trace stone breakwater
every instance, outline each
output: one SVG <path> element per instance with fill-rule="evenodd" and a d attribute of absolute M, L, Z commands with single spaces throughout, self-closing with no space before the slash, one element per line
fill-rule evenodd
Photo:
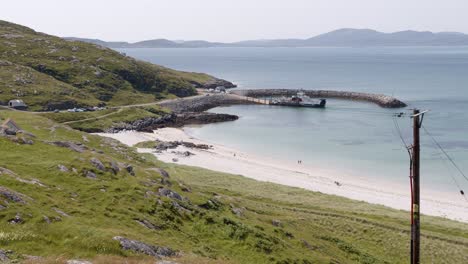
<path fill-rule="evenodd" d="M 289 96 L 296 95 L 298 91 L 302 91 L 308 96 L 314 98 L 333 98 L 351 100 L 372 102 L 382 107 L 387 108 L 397 108 L 406 107 L 407 105 L 403 102 L 393 97 L 381 94 L 377 94 L 357 92 L 340 91 L 326 90 L 308 90 L 286 89 L 249 89 L 247 90 L 231 90 L 230 93 L 242 96 L 254 97 L 285 96 Z"/>
<path fill-rule="evenodd" d="M 164 101 L 158 104 L 171 110 L 176 113 L 191 112 L 202 112 L 218 106 L 238 104 L 250 104 L 253 102 L 249 102 L 239 96 L 228 94 L 212 94 L 208 95 L 202 95 L 186 98 L 181 98 L 173 100 Z"/>

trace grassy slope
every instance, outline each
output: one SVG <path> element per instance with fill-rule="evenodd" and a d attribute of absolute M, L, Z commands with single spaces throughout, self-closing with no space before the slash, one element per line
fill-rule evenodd
<path fill-rule="evenodd" d="M 209 81 L 214 78 L 205 74 L 182 72 L 130 58 L 110 49 L 82 42 L 73 42 L 64 40 L 60 38 L 36 32 L 28 28 L 0 20 L 0 101 L 4 102 L 20 96 L 33 110 L 43 110 L 50 103 L 56 106 L 60 103 L 67 102 L 73 102 L 77 105 L 96 105 L 99 101 L 111 105 L 121 105 L 150 102 L 164 98 L 171 94 L 179 96 L 186 96 L 195 94 L 194 85 L 199 85 Z M 9 66 L 8 61 L 14 64 Z"/>
<path fill-rule="evenodd" d="M 171 111 L 156 105 L 151 106 L 131 107 L 126 108 L 108 109 L 101 111 L 74 113 L 67 112 L 53 113 L 46 113 L 41 115 L 60 123 L 64 123 L 75 129 L 88 132 L 102 132 L 120 123 L 128 123 L 150 117 L 157 118 L 169 113 Z"/>
<path fill-rule="evenodd" d="M 190 167 L 161 163 L 149 155 L 142 155 L 113 141 L 73 130 L 37 115 L 10 111 L 0 111 L 0 118 L 12 117 L 26 130 L 35 134 L 35 145 L 18 145 L 0 137 L 0 166 L 11 170 L 24 179 L 37 179 L 47 187 L 24 183 L 4 174 L 0 175 L 0 185 L 29 196 L 26 204 L 8 202 L 0 195 L 0 204 L 8 207 L 0 211 L 0 248 L 12 249 L 21 254 L 52 256 L 44 263 L 58 263 L 55 259 L 79 258 L 96 259 L 96 263 L 123 262 L 123 257 L 135 256 L 137 262 L 149 259 L 120 249 L 112 237 L 118 235 L 184 251 L 184 256 L 176 261 L 183 263 L 407 263 L 408 247 L 408 213 L 352 200 L 268 183 L 262 183 L 241 177 Z M 422 217 L 422 243 L 423 263 L 467 263 L 468 225 L 435 217 Z M 170 199 L 151 195 L 148 191 L 158 192 L 161 176 L 150 169 L 154 167 L 163 167 L 171 173 L 172 189 L 189 198 L 191 202 L 179 202 L 191 209 L 193 213 L 181 213 L 171 205 Z M 118 175 L 95 170 L 88 160 L 97 156 L 107 167 L 110 161 L 129 163 L 135 167 L 136 178 L 121 170 Z M 82 154 L 44 143 L 53 140 L 81 141 L 90 148 Z M 136 223 L 134 219 L 144 219 L 161 226 L 162 230 L 150 230 Z M 94 170 L 98 175 L 97 181 L 81 176 L 84 170 Z M 26 222 L 14 225 L 7 223 L 19 212 Z M 56 168 L 59 164 L 76 168 L 78 173 L 60 171 Z M 243 216 L 237 216 L 231 212 L 231 206 L 244 209 Z M 43 216 L 62 218 L 50 224 L 45 223 Z M 57 208 L 71 215 L 65 218 L 52 209 Z M 210 199 L 216 202 L 205 208 L 200 208 Z M 272 220 L 281 220 L 281 227 L 272 225 Z M 182 186 L 191 188 L 191 192 L 182 192 Z M 83 134 L 90 142 L 83 142 Z"/>

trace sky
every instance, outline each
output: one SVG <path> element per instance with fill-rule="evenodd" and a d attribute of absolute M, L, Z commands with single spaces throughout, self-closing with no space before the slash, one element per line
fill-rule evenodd
<path fill-rule="evenodd" d="M 409 29 L 423 31 L 455 31 L 468 33 L 468 0 L 130 0 L 77 0 L 73 1 L 61 0 L 1 0 L 0 9 L 0 19 L 28 26 L 38 31 L 63 37 L 69 36 L 100 39 L 108 41 L 127 41 L 132 42 L 149 39 L 162 38 L 174 40 L 202 40 L 229 42 L 252 39 L 307 38 L 339 28 L 370 28 L 385 32 L 392 32 Z"/>

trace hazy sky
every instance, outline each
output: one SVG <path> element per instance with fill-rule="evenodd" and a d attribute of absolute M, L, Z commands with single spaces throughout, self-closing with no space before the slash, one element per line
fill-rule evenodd
<path fill-rule="evenodd" d="M 176 40 L 183 39 L 187 40 L 202 39 L 214 41 L 231 41 L 268 38 L 306 38 L 342 27 L 363 28 L 370 28 L 388 32 L 410 29 L 436 31 L 457 31 L 468 33 L 468 0 L 252 0 L 77 0 L 73 1 L 61 0 L 1 0 L 0 9 L 0 19 L 22 24 L 43 32 L 60 36 L 70 36 L 117 40 L 134 41 L 157 38 L 164 38 Z"/>

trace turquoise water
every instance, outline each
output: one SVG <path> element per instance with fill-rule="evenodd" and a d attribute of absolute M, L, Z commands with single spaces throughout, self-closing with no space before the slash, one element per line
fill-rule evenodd
<path fill-rule="evenodd" d="M 128 55 L 181 70 L 205 72 L 237 83 L 241 88 L 276 88 L 331 89 L 382 93 L 395 96 L 409 104 L 407 110 L 384 109 L 372 104 L 337 100 L 329 100 L 326 109 L 302 109 L 267 106 L 236 106 L 217 108 L 210 111 L 236 114 L 242 117 L 237 121 L 203 126 L 189 129 L 190 133 L 197 137 L 265 156 L 295 161 L 300 159 L 305 163 L 365 177 L 385 180 L 408 185 L 408 156 L 398 135 L 392 116 L 395 112 L 406 111 L 413 107 L 431 110 L 424 120 L 424 124 L 464 171 L 468 174 L 468 47 L 380 47 L 376 48 L 217 48 L 195 49 L 124 49 Z M 468 182 L 443 160 L 440 153 L 422 131 L 422 187 L 449 192 L 458 192 L 450 176 L 451 173 L 464 189 L 468 189 Z M 407 142 L 411 141 L 411 120 L 407 117 L 397 119 Z"/>

